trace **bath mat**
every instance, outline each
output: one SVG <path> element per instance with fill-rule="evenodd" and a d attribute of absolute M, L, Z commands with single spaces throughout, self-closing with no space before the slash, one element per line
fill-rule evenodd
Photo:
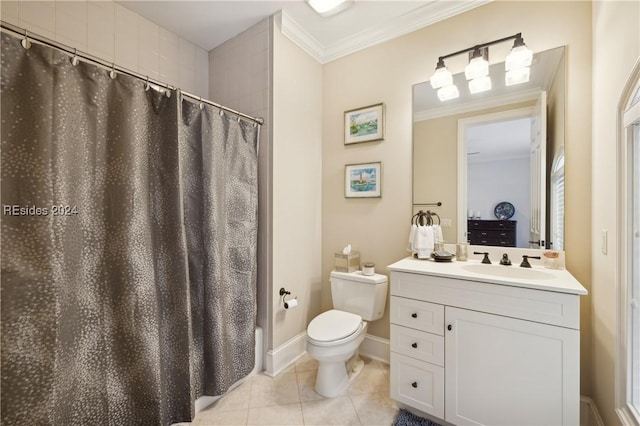
<path fill-rule="evenodd" d="M 395 419 L 392 426 L 442 426 L 437 423 L 431 421 L 427 419 L 417 416 L 410 412 L 401 408 Z"/>

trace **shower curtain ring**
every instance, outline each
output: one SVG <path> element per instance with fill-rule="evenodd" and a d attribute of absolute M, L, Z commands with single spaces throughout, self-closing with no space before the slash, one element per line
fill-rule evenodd
<path fill-rule="evenodd" d="M 109 71 L 109 76 L 113 81 L 116 78 L 117 74 L 115 70 L 115 63 L 112 63 L 112 68 L 110 72 Z"/>
<path fill-rule="evenodd" d="M 149 77 L 147 75 L 146 80 L 144 87 L 144 90 L 147 91 L 150 89 Z"/>
<path fill-rule="evenodd" d="M 30 49 L 31 45 L 31 43 L 29 39 L 28 38 L 28 32 L 25 28 L 25 32 L 24 37 L 21 41 L 21 44 L 24 49 Z"/>
<path fill-rule="evenodd" d="M 165 93 L 165 96 L 168 98 L 172 97 L 171 96 L 171 90 L 173 90 L 171 86 L 167 86 Z"/>
<path fill-rule="evenodd" d="M 77 55 L 77 48 L 74 49 L 74 54 L 72 58 L 71 59 L 71 63 L 73 66 L 77 66 L 79 62 L 79 59 Z"/>
<path fill-rule="evenodd" d="M 203 104 L 202 99 L 203 98 L 199 97 L 199 106 L 200 110 L 203 110 L 204 108 L 204 102 Z"/>

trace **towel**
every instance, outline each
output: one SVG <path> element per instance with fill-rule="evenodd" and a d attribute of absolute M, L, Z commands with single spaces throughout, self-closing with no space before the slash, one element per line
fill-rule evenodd
<path fill-rule="evenodd" d="M 418 259 L 425 259 L 429 258 L 433 250 L 434 246 L 434 241 L 433 226 L 418 226 L 415 234 L 414 243 L 414 247 L 418 255 Z"/>
<path fill-rule="evenodd" d="M 442 242 L 444 241 L 443 236 L 442 229 L 440 225 L 438 224 L 434 224 L 433 227 L 434 241 L 437 242 Z"/>
<path fill-rule="evenodd" d="M 417 227 L 415 224 L 412 224 L 410 230 L 409 238 L 408 240 L 407 251 L 409 251 L 415 254 L 416 252 L 415 248 L 414 247 L 414 243 L 415 235 Z"/>

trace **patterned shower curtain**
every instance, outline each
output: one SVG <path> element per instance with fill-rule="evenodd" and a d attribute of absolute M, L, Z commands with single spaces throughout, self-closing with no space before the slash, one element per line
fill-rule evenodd
<path fill-rule="evenodd" d="M 73 67 L 68 55 L 51 48 L 34 44 L 28 51 L 21 47 L 20 40 L 2 33 L 1 108 L 1 159 L 2 189 L 1 364 L 1 425 L 93 425 L 168 424 L 192 419 L 194 399 L 204 394 L 219 395 L 254 368 L 254 343 L 257 221 L 257 127 L 207 105 L 202 109 L 174 92 L 169 97 L 152 89 L 146 91 L 144 82 L 121 74 L 112 80 L 104 69 L 83 62 Z"/>

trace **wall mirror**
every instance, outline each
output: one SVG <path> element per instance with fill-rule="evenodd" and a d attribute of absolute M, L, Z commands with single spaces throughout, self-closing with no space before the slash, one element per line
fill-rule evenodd
<path fill-rule="evenodd" d="M 413 86 L 413 210 L 432 210 L 440 216 L 445 240 L 452 243 L 469 241 L 473 244 L 518 247 L 563 249 L 564 219 L 564 136 L 566 73 L 564 46 L 534 54 L 529 82 L 507 87 L 504 83 L 504 62 L 489 66 L 493 87 L 489 92 L 470 94 L 463 72 L 453 76 L 460 93 L 459 98 L 441 102 L 428 81 Z"/>

